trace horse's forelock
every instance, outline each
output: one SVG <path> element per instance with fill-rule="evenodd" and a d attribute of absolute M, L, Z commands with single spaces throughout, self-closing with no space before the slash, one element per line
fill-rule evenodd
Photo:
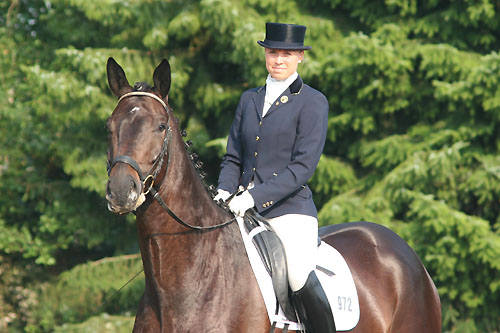
<path fill-rule="evenodd" d="M 134 84 L 133 91 L 136 91 L 149 92 L 153 90 L 153 87 L 148 84 L 149 83 L 143 82 L 138 82 Z"/>

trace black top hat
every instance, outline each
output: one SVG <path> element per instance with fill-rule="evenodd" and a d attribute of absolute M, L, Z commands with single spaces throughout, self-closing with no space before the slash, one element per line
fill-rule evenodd
<path fill-rule="evenodd" d="M 258 44 L 266 48 L 278 49 L 297 50 L 307 50 L 311 49 L 311 46 L 305 46 L 303 45 L 306 27 L 302 25 L 291 24 L 275 23 L 266 23 L 266 37 L 264 41 L 258 41 Z"/>

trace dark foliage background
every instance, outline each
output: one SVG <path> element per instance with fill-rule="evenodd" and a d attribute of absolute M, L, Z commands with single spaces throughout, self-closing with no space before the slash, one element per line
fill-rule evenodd
<path fill-rule="evenodd" d="M 233 112 L 242 90 L 264 84 L 266 75 L 263 51 L 255 42 L 264 38 L 265 21 L 302 23 L 308 26 L 306 44 L 314 46 L 298 70 L 308 84 L 322 91 L 331 101 L 327 144 L 316 174 L 309 183 L 314 191 L 322 225 L 367 219 L 390 227 L 408 241 L 419 254 L 436 283 L 442 300 L 444 332 L 498 332 L 500 328 L 500 202 L 500 75 L 500 7 L 496 1 L 418 1 L 312 0 L 301 1 L 259 0 L 154 0 L 148 1 L 12 0 L 0 2 L 0 301 L 0 331 L 81 331 L 106 326 L 115 331 L 130 331 L 133 313 L 144 282 L 139 279 L 104 308 L 95 308 L 140 269 L 133 219 L 108 214 L 103 194 L 106 180 L 106 133 L 103 125 L 116 103 L 107 86 L 104 63 L 112 56 L 125 68 L 130 82 L 151 81 L 152 71 L 164 57 L 172 64 L 173 80 L 170 101 L 206 167 L 210 184 L 215 182 Z"/>

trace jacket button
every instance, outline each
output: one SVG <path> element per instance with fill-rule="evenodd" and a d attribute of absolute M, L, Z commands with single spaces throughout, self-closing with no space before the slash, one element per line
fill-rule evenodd
<path fill-rule="evenodd" d="M 253 168 L 253 171 L 256 171 L 256 168 Z"/>
<path fill-rule="evenodd" d="M 270 205 L 274 204 L 273 203 L 273 201 L 270 201 Z"/>
<path fill-rule="evenodd" d="M 259 154 L 256 152 L 255 151 L 254 156 L 257 156 Z"/>
<path fill-rule="evenodd" d="M 262 121 L 260 121 L 259 124 L 260 127 L 262 125 Z"/>
<path fill-rule="evenodd" d="M 279 104 L 279 102 L 275 102 L 277 103 L 274 105 L 278 106 Z"/>
<path fill-rule="evenodd" d="M 259 136 L 256 136 L 256 141 L 257 141 L 261 138 Z"/>
<path fill-rule="evenodd" d="M 266 205 L 264 204 L 261 206 L 264 208 L 266 208 Z"/>

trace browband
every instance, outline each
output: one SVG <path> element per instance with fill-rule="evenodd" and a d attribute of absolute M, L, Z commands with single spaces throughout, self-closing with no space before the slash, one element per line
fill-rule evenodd
<path fill-rule="evenodd" d="M 160 98 L 156 95 L 148 92 L 139 92 L 135 91 L 137 92 L 130 92 L 123 95 L 119 98 L 118 103 L 123 99 L 130 96 L 147 96 L 155 99 L 162 104 L 165 109 L 167 109 L 167 106 L 165 102 Z"/>

